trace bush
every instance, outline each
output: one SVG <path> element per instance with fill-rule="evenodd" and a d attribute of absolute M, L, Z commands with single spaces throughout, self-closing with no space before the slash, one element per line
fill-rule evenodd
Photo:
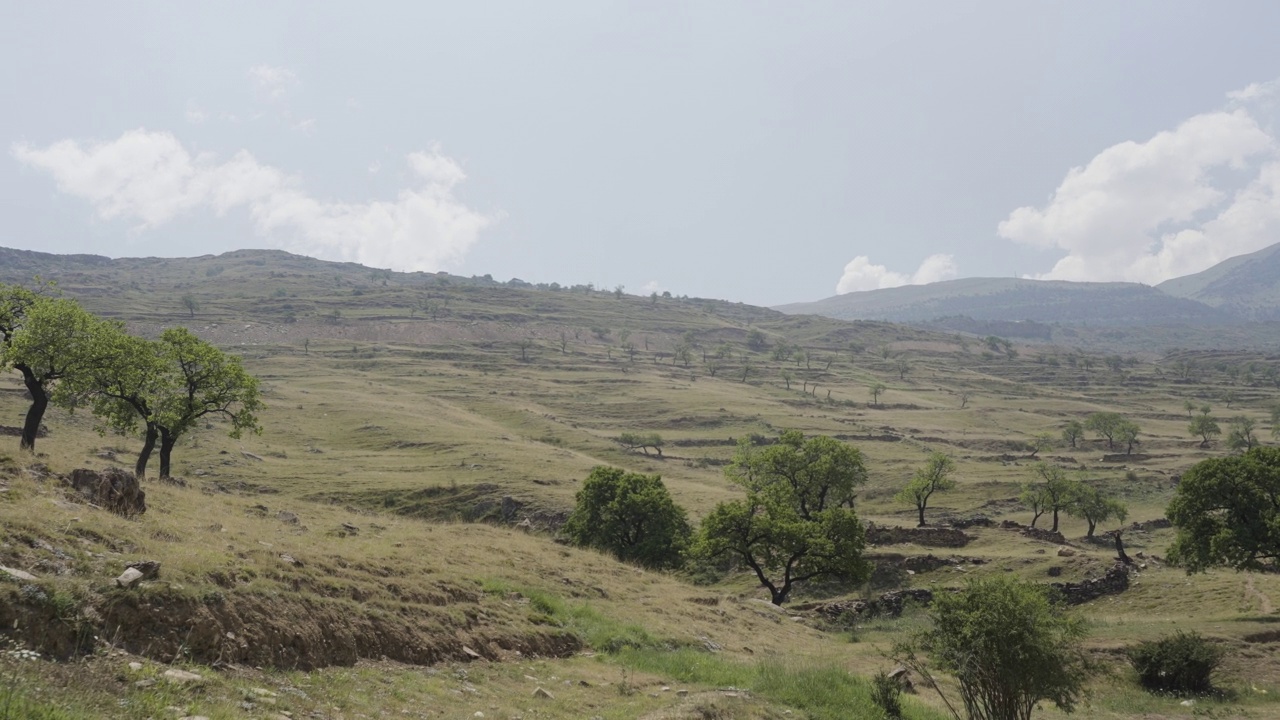
<path fill-rule="evenodd" d="M 901 697 L 902 689 L 899 681 L 881 670 L 873 677 L 871 691 L 871 698 L 874 704 L 882 710 L 888 718 L 902 718 Z"/>
<path fill-rule="evenodd" d="M 659 476 L 630 473 L 618 468 L 600 466 L 593 469 L 576 496 L 576 507 L 564 526 L 565 535 L 574 543 L 612 552 L 621 560 L 636 562 L 649 567 L 676 567 L 681 564 L 691 533 L 684 509 L 675 504 Z"/>
<path fill-rule="evenodd" d="M 1179 632 L 1175 635 L 1141 643 L 1128 649 L 1127 654 L 1130 662 L 1138 673 L 1139 681 L 1147 690 L 1179 694 L 1200 694 L 1212 691 L 1212 677 L 1222 661 L 1222 649 L 1211 645 L 1200 634 Z"/>

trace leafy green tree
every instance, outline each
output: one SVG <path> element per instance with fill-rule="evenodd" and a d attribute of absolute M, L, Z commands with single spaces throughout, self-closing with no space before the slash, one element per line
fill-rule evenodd
<path fill-rule="evenodd" d="M 1239 570 L 1280 570 L 1280 448 L 1256 447 L 1240 455 L 1204 460 L 1185 472 L 1165 513 L 1177 530 L 1177 534 L 1168 557 L 1191 572 L 1199 572 L 1215 566 L 1224 566 Z"/>
<path fill-rule="evenodd" d="M 1086 419 L 1084 425 L 1085 429 L 1095 433 L 1101 438 L 1106 438 L 1109 449 L 1114 449 L 1114 442 L 1125 420 L 1120 414 L 1112 412 L 1097 412 L 1089 415 Z"/>
<path fill-rule="evenodd" d="M 873 399 L 873 405 L 879 406 L 878 400 L 879 396 L 883 394 L 887 389 L 886 385 L 881 382 L 874 382 L 868 386 L 869 393 Z"/>
<path fill-rule="evenodd" d="M 767 341 L 766 337 L 762 331 L 758 329 L 752 329 L 748 334 L 747 344 L 750 349 L 756 351 L 761 351 L 767 348 Z"/>
<path fill-rule="evenodd" d="M 924 660 L 917 655 L 917 649 L 926 653 L 936 667 L 955 676 L 966 713 L 971 720 L 1028 720 L 1039 703 L 1049 701 L 1065 712 L 1071 712 L 1079 702 L 1093 669 L 1082 644 L 1087 630 L 1081 618 L 1050 602 L 1044 586 L 1000 575 L 970 580 L 959 592 L 937 594 L 929 613 L 931 627 L 918 633 L 911 644 L 897 646 L 896 656 L 925 679 L 927 685 L 942 693 Z M 952 703 L 943 696 L 949 709 Z"/>
<path fill-rule="evenodd" d="M 161 355 L 167 365 L 166 376 L 153 404 L 153 414 L 160 436 L 160 478 L 170 477 L 172 451 L 179 438 L 194 428 L 204 418 L 218 416 L 230 423 L 229 436 L 239 439 L 245 431 L 260 433 L 261 429 L 255 413 L 262 408 L 258 380 L 244 370 L 238 357 L 228 355 L 211 344 L 198 338 L 186 328 L 178 327 L 164 331 L 160 337 Z"/>
<path fill-rule="evenodd" d="M 1038 462 L 1033 467 L 1034 479 L 1028 488 L 1024 488 L 1023 503 L 1036 502 L 1039 507 L 1032 507 L 1034 513 L 1039 508 L 1036 518 L 1045 513 L 1052 513 L 1053 524 L 1051 531 L 1058 531 L 1060 513 L 1069 507 L 1074 497 L 1077 483 L 1070 479 L 1062 468 L 1043 462 Z"/>
<path fill-rule="evenodd" d="M 655 432 L 651 433 L 646 433 L 624 432 L 617 438 L 617 442 L 622 445 L 625 449 L 630 450 L 640 449 L 648 456 L 648 449 L 653 448 L 659 457 L 662 458 L 662 449 L 664 442 L 660 434 Z"/>
<path fill-rule="evenodd" d="M 854 511 L 855 489 L 866 481 L 865 463 L 859 450 L 825 435 L 806 439 L 799 431 L 788 431 L 772 446 L 756 449 L 747 440 L 740 444 L 733 464 L 726 469 L 726 475 L 746 490 L 746 498 L 719 504 L 703 521 L 698 540 L 699 553 L 710 558 L 733 554 L 750 567 L 763 587 L 768 588 L 774 605 L 784 604 L 796 584 L 824 576 L 857 582 L 868 576 L 870 567 L 863 557 L 865 531 Z"/>
<path fill-rule="evenodd" d="M 912 365 L 909 359 L 904 356 L 899 356 L 895 361 L 894 365 L 895 369 L 899 376 L 900 380 L 905 380 L 905 376 L 909 373 L 912 368 Z"/>
<path fill-rule="evenodd" d="M 1258 442 L 1254 432 L 1256 421 L 1246 416 L 1236 416 L 1229 421 L 1229 429 L 1227 441 L 1227 446 L 1233 450 L 1246 451 L 1256 446 Z"/>
<path fill-rule="evenodd" d="M 1081 482 L 1076 484 L 1074 495 L 1066 509 L 1068 515 L 1085 520 L 1088 526 L 1087 537 L 1092 538 L 1098 525 L 1114 518 L 1122 523 L 1127 517 L 1127 507 L 1120 501 L 1107 496 L 1094 486 Z"/>
<path fill-rule="evenodd" d="M 600 466 L 593 469 L 576 495 L 576 504 L 564 527 L 564 533 L 574 543 L 611 552 L 621 560 L 639 563 L 649 567 L 676 567 L 680 565 L 691 535 L 691 529 L 684 510 L 674 502 L 659 476 L 628 472 L 619 468 Z"/>
<path fill-rule="evenodd" d="M 198 300 L 193 296 L 189 294 L 182 295 L 181 302 L 182 306 L 189 312 L 189 316 L 193 318 L 196 312 L 200 310 L 201 306 Z"/>
<path fill-rule="evenodd" d="M 95 354 L 98 360 L 65 382 L 63 389 L 76 398 L 76 403 L 87 405 L 99 422 L 97 429 L 100 433 L 111 431 L 127 435 L 135 433 L 141 424 L 143 430 L 143 445 L 135 464 L 135 476 L 142 480 L 161 433 L 155 415 L 156 405 L 172 375 L 173 368 L 164 356 L 164 350 L 160 343 L 129 335 L 121 326 L 111 323 L 101 323 L 94 336 Z"/>
<path fill-rule="evenodd" d="M 1208 414 L 1208 407 L 1204 406 L 1200 415 L 1193 417 L 1189 424 L 1189 432 L 1193 435 L 1197 435 L 1202 437 L 1201 447 L 1208 447 L 1212 438 L 1221 434 L 1221 429 L 1216 420 L 1212 416 Z"/>
<path fill-rule="evenodd" d="M 1019 501 L 1033 513 L 1031 527 L 1036 527 L 1039 518 L 1047 512 L 1049 507 L 1049 500 L 1042 485 L 1030 481 L 1022 483 Z"/>
<path fill-rule="evenodd" d="M 1085 429 L 1083 424 L 1080 421 L 1072 419 L 1067 423 L 1062 432 L 1062 439 L 1069 444 L 1072 449 L 1076 449 L 1078 441 L 1083 437 Z"/>
<path fill-rule="evenodd" d="M 1054 437 L 1049 433 L 1043 432 L 1034 435 L 1028 443 L 1028 448 L 1030 451 L 1030 457 L 1034 458 L 1040 452 L 1054 448 Z"/>
<path fill-rule="evenodd" d="M 1131 454 L 1134 445 L 1139 443 L 1138 436 L 1140 432 L 1140 427 L 1133 421 L 1126 419 L 1122 419 L 1116 428 L 1116 440 L 1126 445 L 1126 454 Z"/>
<path fill-rule="evenodd" d="M 928 502 L 933 493 L 953 489 L 956 485 L 955 480 L 949 476 L 954 469 L 954 462 L 946 454 L 935 452 L 929 456 L 926 466 L 918 468 L 911 481 L 894 496 L 900 501 L 913 504 L 918 512 L 918 526 L 926 526 L 925 513 Z"/>
<path fill-rule="evenodd" d="M 20 440 L 20 449 L 34 451 L 36 439 L 44 416 L 51 401 L 62 403 L 55 395 L 59 383 L 75 374 L 91 362 L 92 338 L 96 326 L 100 321 L 71 300 L 40 295 L 22 288 L 0 287 L 0 364 L 0 368 L 12 368 L 20 372 L 32 401 L 25 418 Z"/>

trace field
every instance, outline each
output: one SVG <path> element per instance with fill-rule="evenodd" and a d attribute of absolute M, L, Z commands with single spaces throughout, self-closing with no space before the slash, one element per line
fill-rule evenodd
<path fill-rule="evenodd" d="M 480 279 L 379 273 L 273 253 L 241 252 L 215 258 L 90 263 L 25 256 L 6 271 L 57 279 L 62 292 L 146 335 L 181 323 L 240 356 L 265 387 L 264 434 L 234 441 L 214 422 L 177 448 L 174 469 L 184 484 L 146 483 L 148 513 L 129 521 L 67 498 L 54 476 L 79 467 L 131 466 L 139 439 L 98 434 L 87 412 L 51 411 L 37 457 L 18 453 L 16 437 L 0 451 L 0 565 L 31 573 L 36 582 L 0 577 L 0 619 L 18 641 L 62 662 L 7 663 L 0 697 L 48 718 L 180 716 L 291 717 L 848 717 L 871 712 L 865 678 L 894 664 L 886 656 L 895 640 L 923 624 L 923 611 L 851 622 L 820 613 L 821 606 L 902 588 L 946 588 L 985 572 L 1070 582 L 1105 574 L 1116 554 L 1111 543 L 1086 540 L 1084 521 L 1063 517 L 1061 529 L 1074 553 L 998 525 L 1003 520 L 1031 523 L 1016 499 L 1036 460 L 1049 460 L 1098 481 L 1129 505 L 1127 525 L 1160 519 L 1180 474 L 1197 461 L 1229 450 L 1188 435 L 1186 401 L 1211 404 L 1217 417 L 1247 415 L 1269 440 L 1271 407 L 1280 391 L 1262 380 L 1269 358 L 1226 352 L 1161 357 L 1138 349 L 1112 363 L 1070 348 L 1018 345 L 1014 354 L 975 338 L 883 324 L 790 316 L 729 302 L 503 286 Z M 969 527 L 963 548 L 886 544 L 870 549 L 882 569 L 864 588 L 831 584 L 802 588 L 781 611 L 746 573 L 699 579 L 643 570 L 556 542 L 554 534 L 589 469 L 601 463 L 659 475 L 694 520 L 741 492 L 722 473 L 741 437 L 767 441 L 786 429 L 837 436 L 864 452 L 871 477 L 859 496 L 859 516 L 879 527 L 915 526 L 915 510 L 892 497 L 933 450 L 955 458 L 959 487 L 930 502 L 930 522 L 988 517 L 995 525 Z M 1089 645 L 1112 672 L 1093 682 L 1088 717 L 1280 717 L 1280 576 L 1219 571 L 1190 576 L 1161 562 L 1173 531 L 1130 529 L 1125 547 L 1143 563 L 1128 589 L 1076 607 L 1091 623 Z M 1139 691 L 1122 659 L 1124 646 L 1181 629 L 1195 629 L 1229 650 L 1222 695 L 1188 704 Z M 1040 432 L 1058 435 L 1065 421 L 1103 410 L 1121 413 L 1143 429 L 1131 455 L 1094 437 L 1031 454 L 1027 444 Z M 131 591 L 111 586 L 126 561 L 160 561 L 161 578 Z M 0 425 L 19 425 L 26 406 L 16 374 L 0 384 Z M 626 451 L 613 439 L 627 431 L 661 432 L 663 456 Z M 937 697 L 923 691 L 909 700 L 909 717 L 943 717 Z M 170 663 L 203 676 L 187 685 L 162 678 Z M 904 560 L 940 556 L 920 571 L 902 571 Z M 1174 369 L 1196 359 L 1195 374 Z"/>

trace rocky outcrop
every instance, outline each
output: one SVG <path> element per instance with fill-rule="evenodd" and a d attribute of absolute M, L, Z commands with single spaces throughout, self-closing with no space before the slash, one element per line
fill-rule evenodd
<path fill-rule="evenodd" d="M 1063 535 L 1059 532 L 1040 528 L 1026 527 L 1020 530 L 1021 535 L 1037 540 L 1053 543 L 1059 545 L 1065 545 L 1067 541 Z"/>
<path fill-rule="evenodd" d="M 1078 583 L 1051 583 L 1051 587 L 1058 593 L 1067 605 L 1076 605 L 1085 603 L 1107 595 L 1120 593 L 1128 589 L 1130 568 L 1122 563 L 1117 563 L 1100 578 L 1087 579 Z"/>
<path fill-rule="evenodd" d="M 844 616 L 873 617 L 881 616 L 896 617 L 900 616 L 908 602 L 923 605 L 930 605 L 933 599 L 933 592 L 927 589 L 904 589 L 883 594 L 879 597 L 871 600 L 855 600 L 799 605 L 793 609 L 803 611 L 813 611 L 831 620 L 837 620 Z"/>
<path fill-rule="evenodd" d="M 926 527 L 908 528 L 896 527 L 890 528 L 871 525 L 866 529 L 866 542 L 872 545 L 888 545 L 910 543 L 928 547 L 958 548 L 967 545 L 973 538 L 962 531 L 951 527 Z"/>
<path fill-rule="evenodd" d="M 65 482 L 85 500 L 120 515 L 127 517 L 146 512 L 145 495 L 134 473 L 118 468 L 110 468 L 102 471 L 96 471 L 88 469 L 75 469 L 67 477 Z"/>

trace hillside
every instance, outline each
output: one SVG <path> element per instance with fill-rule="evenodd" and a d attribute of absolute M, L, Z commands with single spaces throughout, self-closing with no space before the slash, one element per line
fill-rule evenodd
<path fill-rule="evenodd" d="M 1193 300 L 1217 308 L 1234 316 L 1255 321 L 1280 321 L 1280 243 L 1250 254 L 1234 257 L 1199 273 L 1166 281 L 1157 286 L 1159 290 L 1173 296 Z"/>
<path fill-rule="evenodd" d="M 234 441 L 215 423 L 190 436 L 174 453 L 179 483 L 146 482 L 148 512 L 128 520 L 82 502 L 60 479 L 75 468 L 130 467 L 139 438 L 98 435 L 87 412 L 51 411 L 35 458 L 0 443 L 0 565 L 37 578 L 0 575 L 0 624 L 59 662 L 18 666 L 22 698 L 67 718 L 202 716 L 211 717 L 396 717 L 809 718 L 874 717 L 865 677 L 890 665 L 884 654 L 925 621 L 919 606 L 877 616 L 849 610 L 890 591 L 943 592 L 968 577 L 1007 573 L 1040 582 L 1078 583 L 1108 576 L 1114 548 L 1085 538 L 1085 522 L 1064 516 L 1061 538 L 1023 532 L 1032 517 L 1015 500 L 1039 458 L 1076 470 L 1129 504 L 1126 543 L 1144 559 L 1126 583 L 1076 607 L 1091 621 L 1089 648 L 1114 672 L 1094 683 L 1088 717 L 1280 717 L 1280 666 L 1275 625 L 1280 576 L 1213 572 L 1192 577 L 1161 562 L 1172 534 L 1158 523 L 1178 478 L 1192 463 L 1227 452 L 1187 434 L 1186 400 L 1254 418 L 1263 436 L 1280 391 L 1267 377 L 1276 360 L 1241 352 L 1185 353 L 1157 363 L 1040 346 L 992 347 L 965 336 L 883 323 L 795 315 L 716 300 L 638 297 L 591 290 L 539 288 L 448 275 L 391 273 L 262 250 L 188 259 L 111 260 L 4 251 L 0 282 L 51 277 L 66 294 L 146 335 L 181 323 L 237 354 L 264 383 L 263 434 Z M 556 542 L 555 534 L 589 469 L 602 463 L 660 475 L 694 522 L 741 491 L 722 474 L 740 437 L 766 444 L 787 428 L 838 437 L 864 452 L 870 478 L 858 497 L 858 515 L 880 528 L 914 527 L 914 508 L 893 499 L 903 482 L 936 450 L 955 459 L 958 486 L 929 505 L 936 534 L 886 530 L 868 550 L 877 572 L 864 587 L 832 583 L 805 587 L 779 611 L 747 571 L 717 566 L 689 574 L 647 571 Z M 1191 706 L 1134 689 L 1119 654 L 1131 642 L 1194 627 L 1227 649 L 1230 694 Z M 1057 436 L 1064 422 L 1103 410 L 1119 412 L 1142 426 L 1141 443 L 1131 455 L 1095 437 L 1034 453 L 1028 446 L 1040 432 Z M 16 376 L 0 378 L 0 425 L 18 424 L 26 405 Z M 161 577 L 132 590 L 112 586 L 126 562 L 159 561 Z M 626 431 L 660 432 L 666 443 L 663 457 L 626 451 L 614 438 Z M 944 717 L 935 696 L 909 697 L 908 718 Z M 203 676 L 198 688 L 166 682 L 162 672 L 177 667 Z"/>

